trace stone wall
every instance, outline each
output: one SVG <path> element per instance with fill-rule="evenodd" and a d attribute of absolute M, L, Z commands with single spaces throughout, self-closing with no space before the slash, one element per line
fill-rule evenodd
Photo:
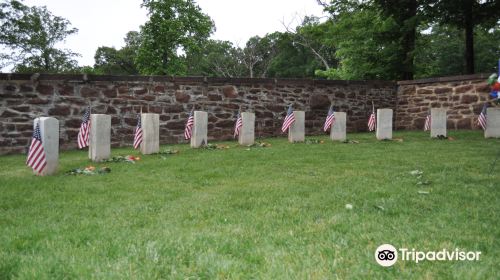
<path fill-rule="evenodd" d="M 336 111 L 346 111 L 348 116 L 347 125 L 348 131 L 365 131 L 372 100 L 377 108 L 395 108 L 396 100 L 396 86 L 395 82 L 369 81 L 333 81 L 302 79 L 260 79 L 151 76 L 115 76 L 0 74 L 0 154 L 25 152 L 31 138 L 33 118 L 37 116 L 52 116 L 60 120 L 60 145 L 62 149 L 76 149 L 76 139 L 82 116 L 86 106 L 90 103 L 94 113 L 108 114 L 112 116 L 112 146 L 132 146 L 133 134 L 137 120 L 137 115 L 140 111 L 160 114 L 160 144 L 184 142 L 183 131 L 188 112 L 193 108 L 207 111 L 209 115 L 209 140 L 231 140 L 236 113 L 239 108 L 256 112 L 256 137 L 268 137 L 281 135 L 280 129 L 287 104 L 293 104 L 295 110 L 306 110 L 306 131 L 307 135 L 322 134 L 321 130 L 330 102 L 334 103 Z"/>
<path fill-rule="evenodd" d="M 416 130 L 423 129 L 426 116 L 430 108 L 447 108 L 447 125 L 448 129 L 478 129 L 477 122 L 477 118 L 485 102 L 490 101 L 489 93 L 490 89 L 486 82 L 489 74 L 479 74 L 477 75 L 458 76 L 426 79 L 409 81 L 398 81 L 398 88 L 396 110 L 395 114 L 397 117 L 395 124 L 395 129 Z"/>

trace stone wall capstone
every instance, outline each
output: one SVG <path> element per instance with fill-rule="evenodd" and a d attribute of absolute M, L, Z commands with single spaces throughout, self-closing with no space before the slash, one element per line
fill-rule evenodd
<path fill-rule="evenodd" d="M 372 99 L 377 108 L 389 108 L 396 109 L 396 83 L 389 81 L 337 81 L 302 79 L 219 78 L 155 76 L 113 76 L 32 74 L 0 74 L 0 154 L 26 152 L 32 133 L 32 122 L 36 116 L 48 116 L 57 118 L 60 123 L 60 148 L 65 149 L 75 149 L 78 131 L 85 108 L 90 104 L 94 113 L 111 115 L 112 120 L 111 143 L 113 147 L 132 145 L 134 132 L 139 112 L 160 114 L 160 144 L 187 143 L 183 138 L 183 131 L 187 116 L 191 109 L 208 111 L 208 141 L 233 139 L 233 127 L 238 109 L 254 112 L 256 116 L 255 137 L 286 136 L 279 131 L 284 118 L 287 104 L 292 104 L 294 109 L 306 111 L 306 135 L 322 134 L 321 129 L 329 107 L 332 101 L 336 110 L 347 112 L 347 128 L 348 132 L 359 131 L 366 131 L 366 123 L 371 110 Z M 412 98 L 411 92 L 407 90 L 408 100 Z M 397 113 L 394 119 L 398 123 Z"/>

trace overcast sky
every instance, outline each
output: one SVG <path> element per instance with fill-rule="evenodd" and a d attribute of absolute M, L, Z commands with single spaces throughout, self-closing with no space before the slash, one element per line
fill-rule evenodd
<path fill-rule="evenodd" d="M 62 46 L 82 55 L 79 59 L 80 65 L 94 65 L 93 57 L 98 46 L 112 46 L 119 48 L 124 45 L 123 38 L 128 31 L 139 30 L 139 26 L 147 20 L 147 12 L 139 6 L 143 0 L 25 0 L 24 3 L 31 6 L 46 6 L 54 15 L 61 16 L 69 20 L 79 31 L 76 35 L 69 36 Z M 296 14 L 301 16 L 308 15 L 323 16 L 322 7 L 318 5 L 316 0 L 196 0 L 203 12 L 209 15 L 215 23 L 216 31 L 211 37 L 215 39 L 228 40 L 243 47 L 248 38 L 257 35 L 261 36 L 276 31 L 284 31 L 282 21 L 289 23 L 294 19 Z"/>

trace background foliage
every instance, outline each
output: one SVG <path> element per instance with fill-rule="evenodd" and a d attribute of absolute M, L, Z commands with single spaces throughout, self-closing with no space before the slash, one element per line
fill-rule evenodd
<path fill-rule="evenodd" d="M 131 75 L 192 75 L 234 77 L 311 77 L 333 79 L 408 79 L 479 72 L 494 72 L 500 53 L 500 1 L 397 0 L 346 0 L 316 1 L 325 8 L 328 16 L 321 18 L 310 16 L 298 17 L 293 20 L 295 26 L 283 22 L 284 31 L 252 37 L 242 46 L 209 38 L 215 29 L 214 21 L 192 0 L 144 0 L 142 5 L 148 12 L 149 18 L 138 31 L 130 31 L 125 36 L 125 46 L 119 49 L 102 45 L 96 50 L 94 66 L 79 67 L 75 59 L 79 55 L 69 50 L 57 48 L 56 44 L 78 31 L 68 20 L 53 15 L 44 7 L 28 7 L 19 0 L 0 0 L 0 67 L 10 66 L 15 72 L 80 72 L 98 74 Z"/>

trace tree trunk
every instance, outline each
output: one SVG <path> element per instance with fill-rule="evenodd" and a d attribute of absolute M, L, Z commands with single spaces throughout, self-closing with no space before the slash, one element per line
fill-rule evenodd
<path fill-rule="evenodd" d="M 401 74 L 403 80 L 412 80 L 414 75 L 414 55 L 416 35 L 416 29 L 412 29 L 411 31 L 407 31 L 403 38 L 403 49 L 404 55 L 403 66 L 403 70 Z"/>
<path fill-rule="evenodd" d="M 475 74 L 474 59 L 474 25 L 472 17 L 472 2 L 470 2 L 470 7 L 467 9 L 465 9 L 465 36 L 465 58 L 466 70 L 466 74 Z"/>
<path fill-rule="evenodd" d="M 44 64 L 45 72 L 49 73 L 51 69 L 50 55 L 47 50 L 44 50 L 42 54 L 43 60 L 44 60 Z"/>
<path fill-rule="evenodd" d="M 415 19 L 417 15 L 417 9 L 418 5 L 416 0 L 412 1 L 409 1 L 406 12 L 405 20 L 403 22 L 404 26 L 402 42 L 403 61 L 401 77 L 404 80 L 412 80 L 414 75 L 414 57 L 416 37 L 416 28 Z"/>
<path fill-rule="evenodd" d="M 167 53 L 165 51 L 162 55 L 162 67 L 163 69 L 160 69 L 159 75 L 168 75 L 167 71 L 165 69 L 167 69 L 168 68 L 169 58 Z"/>

